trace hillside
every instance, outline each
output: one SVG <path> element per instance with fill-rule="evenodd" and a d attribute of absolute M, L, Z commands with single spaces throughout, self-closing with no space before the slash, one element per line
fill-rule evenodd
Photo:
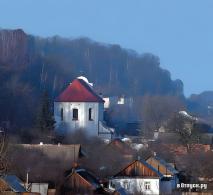
<path fill-rule="evenodd" d="M 33 110 L 32 105 L 36 106 L 38 103 L 38 98 L 43 90 L 47 89 L 52 98 L 55 98 L 66 85 L 76 77 L 82 74 L 86 76 L 89 80 L 95 84 L 95 89 L 105 95 L 113 95 L 140 96 L 146 94 L 157 95 L 166 95 L 183 96 L 183 83 L 179 80 L 172 81 L 169 71 L 165 70 L 160 67 L 160 59 L 156 56 L 152 54 L 138 54 L 134 51 L 121 48 L 119 45 L 110 45 L 98 43 L 86 38 L 71 39 L 63 38 L 57 36 L 48 38 L 44 38 L 28 35 L 20 29 L 17 30 L 0 30 L 0 82 L 2 83 L 0 87 L 0 121 L 10 121 L 10 123 L 20 126 L 24 124 L 30 125 L 34 119 L 35 108 Z"/>

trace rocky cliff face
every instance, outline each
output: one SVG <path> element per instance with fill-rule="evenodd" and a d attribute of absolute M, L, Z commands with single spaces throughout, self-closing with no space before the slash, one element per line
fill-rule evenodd
<path fill-rule="evenodd" d="M 23 66 L 27 64 L 28 59 L 27 55 L 28 45 L 28 40 L 27 36 L 22 30 L 18 29 L 19 30 L 0 30 L 0 64 L 14 66 L 21 65 Z"/>

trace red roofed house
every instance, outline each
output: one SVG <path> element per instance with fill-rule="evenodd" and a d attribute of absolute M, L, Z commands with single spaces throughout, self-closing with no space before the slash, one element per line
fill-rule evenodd
<path fill-rule="evenodd" d="M 113 133 L 113 129 L 108 127 L 104 123 L 103 119 L 104 107 L 104 100 L 94 92 L 92 84 L 88 82 L 87 78 L 81 76 L 74 80 L 56 99 L 54 103 L 54 115 L 56 122 L 56 128 L 57 132 L 62 133 L 62 134 L 72 132 L 79 129 L 85 129 L 88 134 L 92 136 L 99 136 L 103 138 L 110 139 Z"/>

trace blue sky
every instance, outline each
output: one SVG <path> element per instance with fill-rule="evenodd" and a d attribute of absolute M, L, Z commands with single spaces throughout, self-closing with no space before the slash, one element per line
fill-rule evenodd
<path fill-rule="evenodd" d="M 161 60 L 161 67 L 168 69 L 171 73 L 173 79 L 180 78 L 184 83 L 185 93 L 187 96 L 193 93 L 199 93 L 205 90 L 213 90 L 213 13 L 213 0 L 21 0 L 17 1 L 11 0 L 0 0 L 0 27 L 13 29 L 16 28 L 21 28 L 28 33 L 45 37 L 55 35 L 73 38 L 83 36 L 102 42 L 119 44 L 123 47 L 133 49 L 140 53 L 146 52 L 150 52 L 159 56 Z"/>

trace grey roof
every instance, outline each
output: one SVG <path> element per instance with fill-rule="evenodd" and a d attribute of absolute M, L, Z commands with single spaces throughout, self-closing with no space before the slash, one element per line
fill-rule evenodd
<path fill-rule="evenodd" d="M 26 192 L 26 190 L 22 184 L 22 182 L 17 176 L 13 175 L 8 175 L 0 177 L 8 184 L 12 191 L 13 190 L 15 192 Z"/>
<path fill-rule="evenodd" d="M 56 158 L 61 158 L 68 159 L 72 162 L 73 162 L 77 161 L 82 154 L 81 145 L 79 144 L 64 145 L 60 144 L 45 144 L 41 145 L 37 144 L 20 144 L 16 146 L 20 146 L 28 150 L 35 150 L 35 149 L 40 151 L 46 155 L 44 156 L 46 156 L 53 159 Z"/>
<path fill-rule="evenodd" d="M 168 169 L 166 170 L 168 170 L 172 173 L 174 174 L 178 174 L 178 171 L 168 163 L 164 160 L 157 156 L 154 156 L 154 158 L 158 161 L 164 166 Z"/>
<path fill-rule="evenodd" d="M 89 172 L 84 169 L 76 169 L 75 172 L 77 173 L 87 181 L 96 189 L 101 187 L 99 182 L 98 179 Z"/>

